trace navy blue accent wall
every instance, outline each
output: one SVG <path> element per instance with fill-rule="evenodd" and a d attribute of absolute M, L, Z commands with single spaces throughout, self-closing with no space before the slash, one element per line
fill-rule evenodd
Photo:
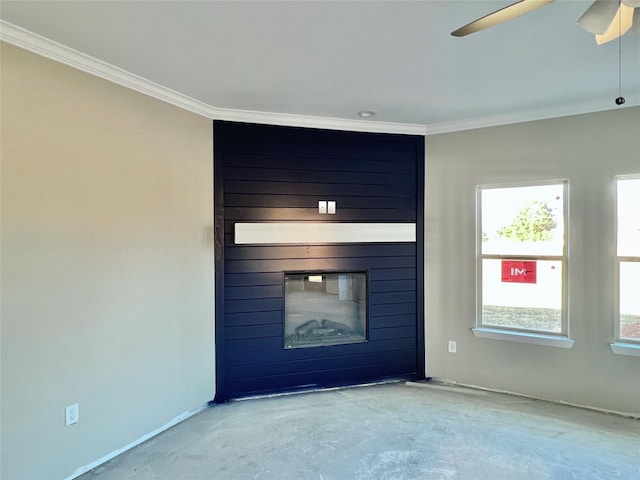
<path fill-rule="evenodd" d="M 221 122 L 214 123 L 216 263 L 216 320 L 217 402 L 249 395 L 368 382 L 391 378 L 424 378 L 423 277 L 423 217 L 424 137 L 417 136 L 359 133 Z M 367 343 L 284 350 L 283 345 L 283 272 L 316 270 L 369 271 L 369 337 Z M 234 245 L 234 223 L 259 221 L 417 222 L 417 243 L 395 243 L 315 245 Z M 337 201 L 337 214 L 318 215 L 318 200 Z"/>

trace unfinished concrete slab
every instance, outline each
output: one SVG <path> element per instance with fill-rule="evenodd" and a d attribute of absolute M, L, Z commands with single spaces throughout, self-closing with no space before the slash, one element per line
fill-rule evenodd
<path fill-rule="evenodd" d="M 226 480 L 259 479 L 379 480 L 444 479 L 474 480 L 491 479 L 525 480 L 566 479 L 595 480 L 640 478 L 640 421 L 633 419 L 515 396 L 461 388 L 442 388 L 395 383 L 276 397 L 245 400 L 212 407 L 82 476 L 82 480 L 204 479 Z"/>

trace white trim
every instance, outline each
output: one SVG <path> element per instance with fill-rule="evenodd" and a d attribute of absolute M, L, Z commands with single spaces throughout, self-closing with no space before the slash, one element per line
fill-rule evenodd
<path fill-rule="evenodd" d="M 636 344 L 624 341 L 621 337 L 621 314 L 620 310 L 621 304 L 621 264 L 640 262 L 640 256 L 634 255 L 630 256 L 626 255 L 620 255 L 619 248 L 620 239 L 619 214 L 618 216 L 620 205 L 619 190 L 621 181 L 636 180 L 640 180 L 640 174 L 624 174 L 614 176 L 614 201 L 615 217 L 614 221 L 615 241 L 615 249 L 616 253 L 614 267 L 614 285 L 615 293 L 614 316 L 614 326 L 615 324 L 614 338 L 619 339 L 610 345 L 614 354 L 633 356 L 640 356 L 640 344 Z"/>
<path fill-rule="evenodd" d="M 528 333 L 521 330 L 507 330 L 496 328 L 491 324 L 483 323 L 483 316 L 484 260 L 506 260 L 513 259 L 535 261 L 553 261 L 560 262 L 562 268 L 561 289 L 561 310 L 560 314 L 562 338 L 568 338 L 570 328 L 568 314 L 569 254 L 568 248 L 569 242 L 569 179 L 553 179 L 549 180 L 520 182 L 512 182 L 501 184 L 476 185 L 476 321 L 476 325 L 479 330 L 485 330 L 491 332 L 517 332 Z M 561 255 L 483 253 L 482 229 L 483 231 L 482 196 L 483 191 L 513 188 L 535 188 L 545 186 L 561 186 L 563 195 L 562 201 L 563 225 L 563 243 Z M 573 342 L 569 345 L 548 345 L 552 346 L 561 346 L 565 348 L 571 348 Z M 558 335 L 542 335 L 557 340 Z M 536 343 L 546 345 L 535 341 L 528 340 L 523 343 Z M 534 333 L 537 339 L 540 336 Z"/>
<path fill-rule="evenodd" d="M 477 337 L 490 339 L 532 344 L 545 346 L 565 348 L 571 348 L 575 341 L 568 337 L 516 331 L 477 327 L 472 329 L 473 334 Z"/>
<path fill-rule="evenodd" d="M 89 471 L 101 465 L 123 453 L 131 449 L 156 436 L 172 427 L 197 414 L 208 408 L 208 404 L 204 404 L 195 410 L 190 412 L 185 412 L 169 421 L 168 423 L 149 433 L 135 440 L 131 443 L 104 456 L 95 461 L 76 469 L 70 476 L 66 477 L 66 480 L 72 480 Z"/>
<path fill-rule="evenodd" d="M 640 344 L 636 344 L 619 342 L 615 342 L 610 344 L 611 350 L 615 354 L 640 357 Z"/>
<path fill-rule="evenodd" d="M 533 396 L 506 390 L 485 387 L 472 384 L 463 383 L 450 379 L 438 377 L 433 377 L 431 381 L 438 383 L 445 384 L 479 390 L 483 391 L 516 396 L 520 397 L 575 407 L 582 408 L 588 410 L 617 415 L 636 419 L 640 419 L 640 413 L 633 413 L 601 408 L 554 399 Z"/>
<path fill-rule="evenodd" d="M 458 132 L 483 128 L 500 126 L 542 120 L 607 111 L 639 106 L 640 102 L 628 102 L 623 106 L 613 106 L 611 98 L 601 98 L 571 106 L 564 105 L 550 106 L 534 110 L 527 110 L 505 114 L 491 115 L 426 125 L 426 136 Z"/>
<path fill-rule="evenodd" d="M 205 104 L 107 63 L 17 26 L 0 19 L 0 40 L 47 58 L 125 87 L 139 92 L 189 111 L 206 117 L 210 116 L 210 107 Z"/>
<path fill-rule="evenodd" d="M 429 124 L 413 124 L 345 119 L 219 108 L 204 103 L 148 80 L 8 22 L 0 19 L 0 40 L 69 66 L 147 95 L 210 119 L 235 121 L 241 122 L 338 130 L 419 135 L 427 136 L 490 127 L 590 113 L 639 106 L 640 102 L 628 102 L 622 107 L 613 107 L 609 98 L 596 99 L 588 103 L 583 102 L 571 106 L 561 105 L 532 110 L 523 111 Z"/>
<path fill-rule="evenodd" d="M 234 244 L 308 244 L 331 243 L 369 243 L 392 242 L 416 242 L 416 223 L 348 223 L 326 222 L 261 222 L 259 223 L 234 223 Z"/>
<path fill-rule="evenodd" d="M 302 115 L 252 111 L 211 107 L 215 112 L 215 116 L 208 117 L 214 119 L 241 122 L 273 125 L 349 131 L 355 131 L 373 133 L 402 134 L 425 136 L 425 126 L 414 124 L 405 124 L 399 123 L 355 120 L 325 117 L 319 117 Z"/>
<path fill-rule="evenodd" d="M 275 113 L 219 108 L 207 104 L 100 60 L 0 19 L 0 40 L 106 80 L 133 90 L 194 113 L 213 120 L 226 120 L 240 122 L 339 130 L 419 135 L 425 135 L 425 125 L 318 117 L 293 114 Z"/>

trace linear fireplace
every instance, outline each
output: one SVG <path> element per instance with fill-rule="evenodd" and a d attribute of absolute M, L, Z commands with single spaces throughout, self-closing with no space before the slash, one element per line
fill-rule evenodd
<path fill-rule="evenodd" d="M 324 346 L 367 342 L 367 272 L 305 272 L 303 273 L 285 273 L 284 302 L 285 307 L 284 318 L 284 345 L 285 349 Z"/>

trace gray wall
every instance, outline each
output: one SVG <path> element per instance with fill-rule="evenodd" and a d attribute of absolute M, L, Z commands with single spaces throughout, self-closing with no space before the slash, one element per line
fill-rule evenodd
<path fill-rule="evenodd" d="M 2 275 L 1 334 L 2 464 L 0 478 L 60 479 L 207 403 L 214 396 L 213 245 L 211 235 L 213 212 L 212 124 L 209 120 L 2 43 L 1 208 Z M 81 422 L 68 428 L 64 424 L 64 408 L 78 402 Z"/>
<path fill-rule="evenodd" d="M 495 389 L 615 411 L 640 414 L 640 357 L 614 355 L 609 346 L 613 339 L 615 227 L 614 175 L 640 173 L 640 106 L 599 113 L 432 136 L 426 138 L 426 299 L 426 371 L 429 376 Z M 570 335 L 576 342 L 571 349 L 524 344 L 474 337 L 471 330 L 475 325 L 475 187 L 479 184 L 564 178 L 569 180 L 570 241 L 569 280 Z M 447 340 L 457 340 L 457 353 L 447 353 Z"/>

